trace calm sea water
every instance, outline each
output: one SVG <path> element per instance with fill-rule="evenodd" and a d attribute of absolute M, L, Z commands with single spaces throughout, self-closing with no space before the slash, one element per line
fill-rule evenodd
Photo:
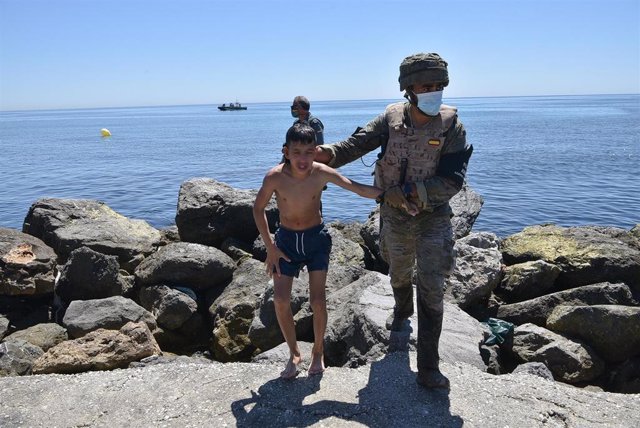
<path fill-rule="evenodd" d="M 278 162 L 285 133 L 292 122 L 287 103 L 248 104 L 247 111 L 219 112 L 215 105 L 11 112 L 0 112 L 0 227 L 20 228 L 30 205 L 41 197 L 86 198 L 101 200 L 124 215 L 145 220 L 159 228 L 174 223 L 179 185 L 188 178 L 208 176 L 240 188 L 258 188 L 266 171 Z M 448 99 L 444 101 L 459 108 L 459 115 L 467 130 L 468 140 L 475 148 L 467 176 L 471 186 L 484 197 L 485 204 L 473 230 L 493 231 L 502 237 L 520 231 L 524 226 L 550 222 L 565 226 L 595 224 L 629 228 L 640 222 L 640 95 L 614 95 L 610 96 L 575 96 Z M 311 111 L 325 123 L 325 141 L 334 142 L 345 138 L 378 114 L 393 100 L 313 102 Z M 331 185 L 323 195 L 325 220 L 365 220 L 375 203 Z M 343 173 L 356 181 L 370 183 L 375 153 L 342 168 Z M 113 135 L 107 139 L 100 136 L 100 128 L 108 128 Z"/>

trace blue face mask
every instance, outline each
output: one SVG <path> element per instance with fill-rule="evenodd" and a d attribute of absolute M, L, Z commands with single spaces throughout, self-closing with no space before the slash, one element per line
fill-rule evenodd
<path fill-rule="evenodd" d="M 297 111 L 293 110 L 292 109 L 291 114 L 293 118 L 298 118 L 299 116 Z"/>
<path fill-rule="evenodd" d="M 421 111 L 427 115 L 432 116 L 436 116 L 439 112 L 440 107 L 442 103 L 442 99 L 443 91 L 428 92 L 424 93 L 416 94 L 417 100 L 417 106 Z"/>

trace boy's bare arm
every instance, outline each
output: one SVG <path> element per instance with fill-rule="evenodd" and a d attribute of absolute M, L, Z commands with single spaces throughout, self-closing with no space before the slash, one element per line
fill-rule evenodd
<path fill-rule="evenodd" d="M 334 169 L 325 165 L 321 165 L 321 169 L 327 178 L 327 182 L 335 184 L 347 190 L 349 190 L 363 197 L 373 199 L 377 199 L 383 192 L 383 190 L 377 187 L 363 184 L 356 182 L 344 176 Z"/>
<path fill-rule="evenodd" d="M 262 186 L 259 190 L 253 208 L 253 217 L 259 232 L 265 244 L 267 251 L 267 258 L 265 262 L 267 274 L 271 277 L 273 274 L 273 268 L 275 267 L 277 275 L 280 276 L 279 259 L 283 258 L 288 261 L 290 260 L 275 244 L 270 234 L 265 210 L 275 191 L 275 178 L 271 172 L 264 178 Z"/>

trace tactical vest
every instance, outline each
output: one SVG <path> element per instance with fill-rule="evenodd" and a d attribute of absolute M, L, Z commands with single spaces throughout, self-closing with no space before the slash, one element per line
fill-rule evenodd
<path fill-rule="evenodd" d="M 423 181 L 434 176 L 437 169 L 443 144 L 445 139 L 444 134 L 451 126 L 457 114 L 457 109 L 451 106 L 441 105 L 439 114 L 422 128 L 407 127 L 404 123 L 404 116 L 405 102 L 388 105 L 385 111 L 385 116 L 389 130 L 389 138 L 384 152 L 381 158 L 376 161 L 374 185 L 386 189 L 401 182 L 404 173 L 404 182 L 416 182 Z"/>

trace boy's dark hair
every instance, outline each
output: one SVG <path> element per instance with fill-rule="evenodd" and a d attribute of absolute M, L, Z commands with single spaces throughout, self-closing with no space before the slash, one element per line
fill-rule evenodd
<path fill-rule="evenodd" d="M 297 122 L 289 128 L 286 134 L 286 139 L 285 146 L 290 147 L 291 142 L 299 142 L 303 144 L 315 144 L 316 140 L 315 131 L 309 124 Z"/>

